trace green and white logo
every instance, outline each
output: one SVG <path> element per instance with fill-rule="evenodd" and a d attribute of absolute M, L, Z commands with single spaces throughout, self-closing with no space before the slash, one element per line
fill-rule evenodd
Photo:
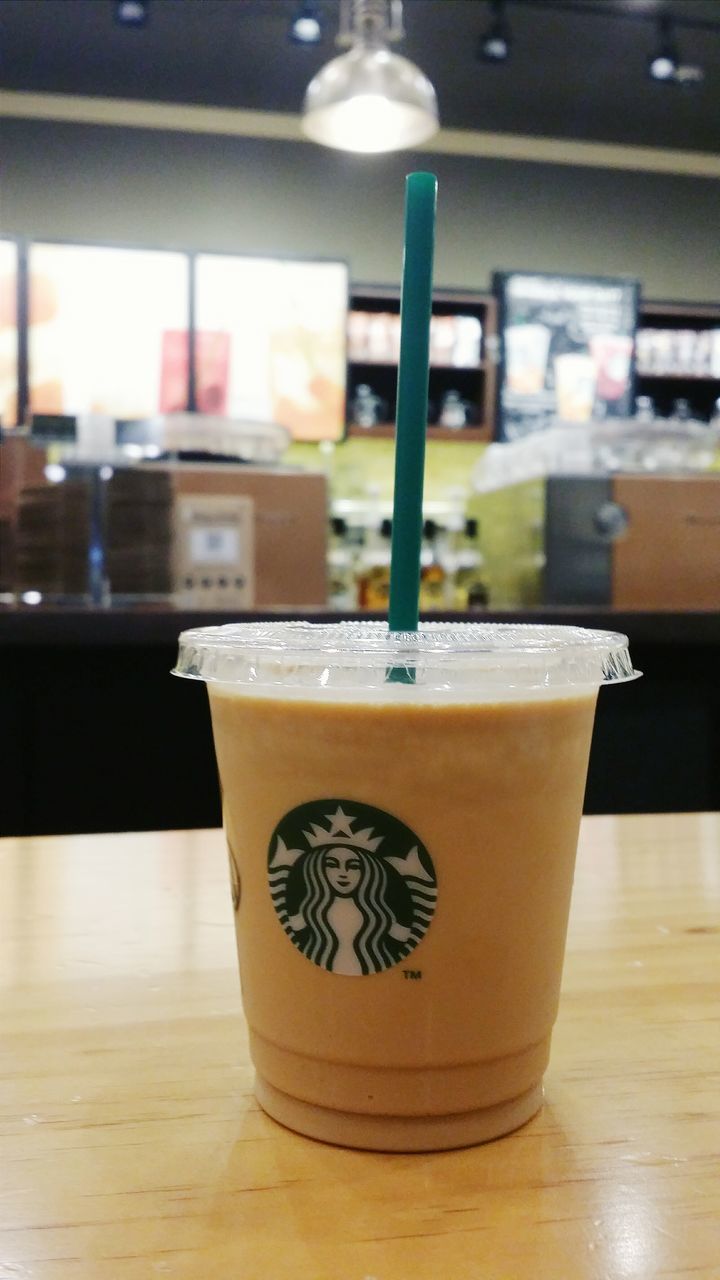
<path fill-rule="evenodd" d="M 432 920 L 437 896 L 437 882 L 433 862 L 426 848 L 408 826 L 381 809 L 348 800 L 326 799 L 298 806 L 282 818 L 273 833 L 269 848 L 269 877 L 272 900 L 281 925 L 293 944 L 313 963 L 330 972 L 357 976 L 385 971 L 409 955 L 424 936 Z"/>

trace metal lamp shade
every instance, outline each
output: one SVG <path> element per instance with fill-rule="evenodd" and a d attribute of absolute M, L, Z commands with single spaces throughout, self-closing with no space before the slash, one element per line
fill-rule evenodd
<path fill-rule="evenodd" d="M 349 52 L 334 59 L 324 66 L 311 82 L 306 91 L 302 127 L 305 134 L 315 142 L 338 149 L 369 153 L 389 152 L 417 145 L 429 139 L 439 128 L 437 101 L 433 85 L 413 63 L 382 46 L 371 47 L 359 42 Z"/>

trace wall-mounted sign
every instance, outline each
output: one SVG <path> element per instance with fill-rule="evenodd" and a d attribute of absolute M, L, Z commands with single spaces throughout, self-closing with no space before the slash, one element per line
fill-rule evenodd
<path fill-rule="evenodd" d="M 634 383 L 634 347 L 639 297 L 639 281 L 625 279 L 578 277 L 513 272 L 496 274 L 493 285 L 498 298 L 501 345 L 501 365 L 499 381 L 498 438 L 512 441 L 555 423 L 582 425 L 592 420 L 626 416 L 632 412 Z"/>
<path fill-rule="evenodd" d="M 197 256 L 195 281 L 197 342 L 195 374 L 197 409 L 210 413 L 225 412 L 237 419 L 277 422 L 288 429 L 294 440 L 340 440 L 344 432 L 345 406 L 348 270 L 344 262 L 300 261 L 206 254 Z"/>
<path fill-rule="evenodd" d="M 161 411 L 162 364 L 167 332 L 182 331 L 185 342 L 189 316 L 189 277 L 187 256 L 174 252 L 61 244 L 31 244 L 29 251 L 29 317 L 28 340 L 30 409 L 33 413 L 47 415 L 102 413 L 121 419 L 145 418 Z M 173 408 L 186 408 L 187 392 L 182 389 Z"/>

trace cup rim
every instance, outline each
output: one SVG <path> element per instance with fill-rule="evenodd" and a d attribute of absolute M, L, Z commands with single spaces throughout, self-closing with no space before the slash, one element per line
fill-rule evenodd
<path fill-rule="evenodd" d="M 238 622 L 192 629 L 180 634 L 178 660 L 172 674 L 211 683 L 242 686 L 271 684 L 306 685 L 311 688 L 362 687 L 384 682 L 386 670 L 406 668 L 413 671 L 412 684 L 429 688 L 499 687 L 504 683 L 508 688 L 579 687 L 621 682 L 636 678 L 625 634 L 561 624 L 482 622 L 423 622 L 417 632 L 390 633 L 387 622 L 356 620 L 329 623 L 300 621 Z"/>

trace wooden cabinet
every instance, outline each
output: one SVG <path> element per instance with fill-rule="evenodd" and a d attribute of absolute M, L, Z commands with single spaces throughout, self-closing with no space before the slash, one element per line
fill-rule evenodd
<path fill-rule="evenodd" d="M 673 302 L 646 301 L 641 303 L 638 322 L 636 395 L 651 397 L 657 416 L 667 417 L 673 414 L 677 400 L 688 402 L 690 417 L 709 420 L 720 394 L 720 305 Z"/>
<path fill-rule="evenodd" d="M 492 295 L 454 290 L 435 290 L 433 297 L 430 351 L 428 438 L 484 441 L 492 439 L 494 426 L 497 337 L 496 302 Z M 394 435 L 399 337 L 400 290 L 387 287 L 358 285 L 351 294 L 348 330 L 348 435 L 380 438 Z"/>

